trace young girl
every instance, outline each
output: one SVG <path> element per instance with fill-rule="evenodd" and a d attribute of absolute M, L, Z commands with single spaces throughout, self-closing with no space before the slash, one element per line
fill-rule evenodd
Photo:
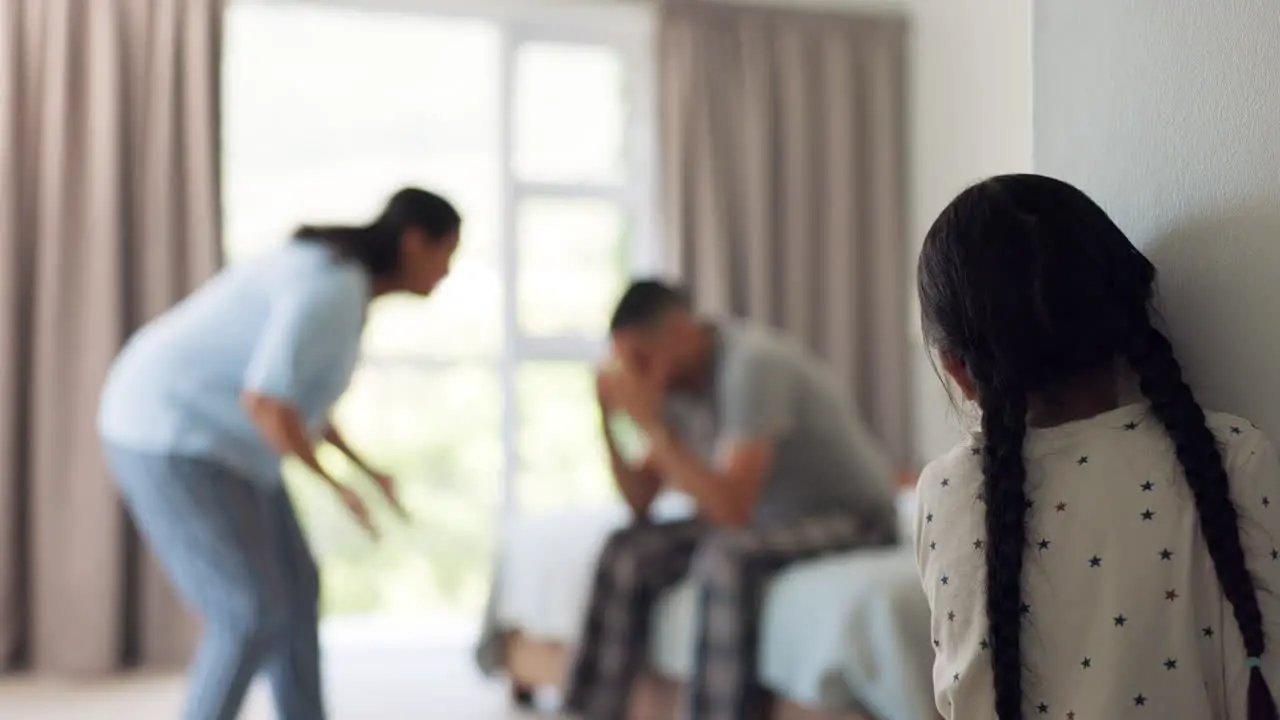
<path fill-rule="evenodd" d="M 1269 687 L 1280 681 L 1280 653 L 1267 645 L 1280 638 L 1280 474 L 1276 450 L 1258 429 L 1243 419 L 1203 412 L 1184 380 L 1168 340 L 1149 320 L 1156 270 L 1099 207 L 1071 185 L 1041 176 L 1017 175 L 992 178 L 961 193 L 929 231 L 919 262 L 919 289 L 926 335 L 950 378 L 981 411 L 981 433 L 928 467 L 920 482 L 918 564 L 932 611 L 935 695 L 946 718 L 1015 720 L 1026 717 L 1090 720 L 1143 717 L 1272 720 L 1278 716 Z M 1136 379 L 1142 397 L 1127 405 L 1125 389 Z"/>

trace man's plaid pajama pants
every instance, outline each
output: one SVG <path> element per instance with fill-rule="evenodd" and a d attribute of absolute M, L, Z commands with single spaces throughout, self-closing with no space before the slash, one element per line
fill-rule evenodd
<path fill-rule="evenodd" d="M 761 600 L 766 581 L 789 564 L 833 552 L 891 544 L 897 539 L 893 519 L 874 522 L 848 514 L 832 514 L 756 529 L 715 527 L 699 520 L 660 524 L 636 524 L 613 533 L 601 554 L 581 642 L 566 693 L 566 710 L 588 720 L 625 720 L 628 709 L 631 686 L 646 662 L 652 608 L 662 592 L 692 573 L 699 588 L 698 625 L 693 673 L 688 685 L 686 720 L 753 720 L 765 709 L 767 695 L 756 680 L 758 633 Z"/>

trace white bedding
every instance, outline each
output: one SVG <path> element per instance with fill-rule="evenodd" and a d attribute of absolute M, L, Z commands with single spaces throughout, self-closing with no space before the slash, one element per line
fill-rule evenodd
<path fill-rule="evenodd" d="M 503 627 L 518 630 L 532 639 L 560 642 L 576 642 L 584 615 L 597 556 L 609 534 L 627 520 L 627 510 L 620 507 L 591 512 L 559 513 L 519 521 L 508 533 L 501 571 L 500 591 L 496 599 L 496 618 Z"/>
<path fill-rule="evenodd" d="M 784 697 L 810 706 L 834 709 L 863 708 L 886 720 L 918 720 L 934 713 L 930 674 L 932 660 L 927 602 L 919 585 L 910 544 L 898 548 L 842 554 L 798 565 L 779 575 L 767 590 L 762 621 L 759 673 L 766 686 Z M 572 644 L 578 637 L 598 551 L 609 533 L 627 520 L 626 511 L 621 507 L 591 512 L 565 513 L 524 520 L 508 532 L 489 620 L 503 630 L 517 629 L 531 638 Z M 693 587 L 682 583 L 664 595 L 657 609 L 651 642 L 651 665 L 672 677 L 687 677 L 692 657 L 694 598 Z M 904 535 L 910 537 L 909 523 L 903 523 Z"/>
<path fill-rule="evenodd" d="M 844 553 L 797 565 L 778 575 L 766 592 L 760 631 L 759 677 L 764 685 L 783 697 L 814 708 L 864 710 L 883 720 L 917 720 L 934 715 L 931 676 L 933 652 L 930 642 L 929 608 L 919 583 L 914 557 L 910 550 L 901 547 Z M 650 663 L 664 675 L 686 679 L 692 666 L 695 588 L 684 582 L 665 595 L 657 609 L 650 642 Z"/>
<path fill-rule="evenodd" d="M 518 519 L 504 536 L 500 565 L 499 589 L 492 601 L 495 618 L 504 628 L 517 629 L 532 639 L 565 642 L 576 641 L 584 615 L 597 556 L 610 533 L 628 521 L 630 511 L 621 504 L 590 511 L 569 511 Z M 665 493 L 654 502 L 651 514 L 659 520 L 682 519 L 690 514 L 692 506 L 687 497 L 674 493 Z"/>

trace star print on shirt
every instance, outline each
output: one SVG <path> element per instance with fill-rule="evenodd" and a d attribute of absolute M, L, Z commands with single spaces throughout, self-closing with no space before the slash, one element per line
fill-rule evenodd
<path fill-rule="evenodd" d="M 936 640 L 933 640 L 933 644 L 935 648 L 940 648 L 940 641 Z"/>
<path fill-rule="evenodd" d="M 982 453 L 982 449 L 977 447 L 973 447 L 975 448 L 971 448 L 971 455 L 976 456 L 980 455 Z"/>
<path fill-rule="evenodd" d="M 1194 597 L 1185 596 L 1170 584 L 1175 581 L 1186 587 L 1199 587 L 1202 577 L 1166 572 L 1164 562 L 1169 562 L 1168 572 L 1181 567 L 1193 556 L 1184 557 L 1171 546 L 1195 548 L 1182 531 L 1183 523 L 1171 511 L 1184 509 L 1181 504 L 1187 491 L 1175 484 L 1180 481 L 1179 468 L 1174 458 L 1147 451 L 1127 458 L 1117 443 L 1129 443 L 1113 433 L 1127 422 L 1122 418 L 1092 429 L 1099 431 L 1094 435 L 1071 436 L 1082 441 L 1073 446 L 1062 443 L 1050 447 L 1040 456 L 1040 445 L 1029 445 L 1027 464 L 1030 471 L 1024 498 L 1025 512 L 1020 518 L 1026 523 L 1023 550 L 1036 550 L 1029 559 L 1016 616 L 1029 634 L 1045 634 L 1045 643 L 1060 642 L 1059 648 L 1042 651 L 1031 642 L 1023 642 L 1028 675 L 1042 675 L 1045 679 L 1058 678 L 1053 684 L 1075 680 L 1077 685 L 1103 683 L 1096 688 L 1099 706 L 1116 715 L 1131 715 L 1137 720 L 1145 716 L 1149 705 L 1153 716 L 1167 705 L 1185 700 L 1201 693 L 1195 682 L 1184 682 L 1180 657 L 1191 654 L 1196 631 L 1204 631 L 1208 642 L 1218 643 L 1216 628 L 1195 628 L 1197 609 Z M 938 583 L 928 594 L 935 605 L 934 626 L 937 637 L 939 676 L 949 669 L 967 686 L 963 694 L 958 685 L 948 687 L 944 678 L 936 690 L 938 704 L 946 711 L 948 694 L 954 694 L 955 709 L 961 715 L 990 713 L 987 667 L 995 640 L 979 636 L 980 653 L 973 656 L 973 645 L 962 642 L 963 636 L 949 634 L 966 628 L 965 622 L 980 621 L 982 595 L 980 578 L 977 588 L 973 588 L 975 570 L 981 577 L 986 549 L 983 510 L 1000 499 L 985 498 L 987 505 L 977 504 L 974 499 L 985 491 L 981 457 L 966 461 L 963 446 L 956 455 L 936 464 L 931 473 L 934 493 L 923 503 L 918 517 L 931 523 L 921 529 L 926 551 L 935 546 L 936 550 L 923 556 L 926 590 L 929 578 Z M 1084 656 L 1079 640 L 1090 632 L 1101 633 L 1103 618 L 1060 612 L 1060 607 L 1050 607 L 1048 589 L 1034 583 L 1078 588 L 1098 595 L 1108 606 L 1123 605 L 1138 613 L 1139 627 L 1129 632 L 1127 613 L 1113 615 L 1113 629 L 1126 631 L 1123 635 L 1105 637 L 1101 646 L 1096 639 L 1088 640 L 1088 651 L 1101 652 L 1099 674 L 1092 673 L 1092 656 Z M 1064 711 L 1059 700 L 1069 700 L 1072 695 L 1036 698 L 1035 683 L 1028 683 L 1022 712 L 1030 711 L 1029 717 L 1063 720 L 1076 717 L 1091 720 L 1089 707 L 1082 714 L 1069 707 Z M 1107 521 L 1102 513 L 1086 510 L 1081 498 L 1088 496 L 1090 477 L 1104 471 L 1120 490 L 1114 499 L 1118 514 L 1109 513 L 1114 520 Z M 1129 644 L 1128 639 L 1146 645 L 1132 633 L 1144 633 L 1152 609 L 1167 615 L 1167 636 L 1153 647 L 1135 647 L 1124 650 L 1124 654 L 1134 653 L 1125 664 L 1117 667 L 1111 651 Z M 1247 516 L 1248 494 L 1266 511 L 1261 518 L 1280 522 L 1280 508 L 1275 516 L 1269 515 L 1270 493 L 1255 494 L 1267 485 L 1254 485 L 1252 493 L 1247 485 L 1240 486 L 1245 491 L 1236 496 L 1243 517 Z M 1230 434 L 1223 443 L 1225 455 L 1229 444 L 1233 462 L 1243 460 L 1256 434 L 1252 433 L 1247 441 Z M 1256 562 L 1259 551 L 1280 569 L 1280 539 L 1274 547 L 1266 547 L 1264 534 L 1251 548 Z M 1159 568 L 1146 567 L 1149 574 L 1139 582 L 1125 572 L 1113 576 L 1112 571 L 1131 567 L 1136 572 L 1152 560 L 1153 548 Z M 1146 432 L 1162 433 L 1158 423 L 1148 426 L 1144 421 L 1127 424 L 1144 432 L 1132 434 L 1146 446 Z M 966 583 L 950 588 L 950 569 L 960 573 Z M 1146 685 L 1141 691 L 1128 696 L 1132 712 L 1124 712 L 1126 694 L 1136 689 L 1133 685 Z M 958 667 L 977 667 L 985 679 L 958 671 Z M 1052 523 L 1071 522 L 1073 533 L 1066 535 Z M 1105 559 L 1096 550 L 1107 550 L 1110 559 L 1107 572 L 1100 571 Z M 1219 436 L 1229 423 L 1211 417 Z M 1115 525 L 1113 534 L 1100 532 L 1106 521 Z M 1077 677 L 1069 667 L 1073 653 L 1080 673 Z M 970 535 L 970 550 L 965 552 L 961 537 Z M 1124 514 L 1138 514 L 1139 526 L 1132 526 L 1133 515 L 1124 521 Z M 940 650 L 942 636 L 949 638 L 947 651 Z M 1057 515 L 1072 511 L 1072 518 L 1057 520 Z M 978 684 L 970 699 L 967 689 L 972 682 Z M 1271 450 L 1262 443 L 1258 458 Z M 1161 495 L 1155 496 L 1156 480 L 1160 481 Z M 1082 555 L 1092 543 L 1095 554 Z M 983 457 L 986 449 L 969 447 Z M 936 625 L 938 618 L 948 625 L 943 629 Z M 1099 573 L 1080 573 L 1086 569 L 1099 569 Z M 1137 498 L 1131 494 L 1135 485 L 1140 489 Z M 1076 527 L 1076 523 L 1093 525 L 1097 527 Z M 1054 558 L 1061 555 L 1063 563 L 1059 566 Z M 1147 689 L 1157 693 L 1151 697 L 1144 694 Z M 1098 450 L 1097 459 L 1087 453 Z M 1074 565 L 1084 559 L 1086 566 Z M 1176 567 L 1171 561 L 1181 557 Z M 1028 602 L 1038 600 L 1033 609 Z M 1062 654 L 1063 644 L 1070 650 Z M 930 542 L 939 535 L 943 540 Z M 1245 421 L 1236 421 L 1243 429 Z M 1029 617 L 1034 608 L 1036 618 Z M 947 522 L 937 520 L 945 515 Z M 1096 609 L 1106 612 L 1104 605 Z M 1273 536 L 1280 538 L 1280 529 Z M 1046 622 L 1052 615 L 1054 623 Z"/>
<path fill-rule="evenodd" d="M 954 682 L 958 683 L 960 679 L 960 674 L 956 672 L 953 676 L 953 682 Z"/>
<path fill-rule="evenodd" d="M 1140 423 L 1137 422 L 1132 421 L 1127 423 L 1123 426 L 1125 431 L 1133 431 L 1137 429 Z"/>
<path fill-rule="evenodd" d="M 1066 720 L 1075 720 L 1075 715 L 1074 711 L 1069 711 L 1066 716 Z"/>
<path fill-rule="evenodd" d="M 1243 430 L 1237 426 L 1230 426 L 1230 433 L 1233 435 L 1241 435 Z"/>
<path fill-rule="evenodd" d="M 931 550 L 936 550 L 936 541 L 931 541 L 929 546 Z"/>
<path fill-rule="evenodd" d="M 1203 636 L 1206 638 L 1212 638 L 1214 634 L 1212 627 L 1206 627 L 1201 631 Z"/>

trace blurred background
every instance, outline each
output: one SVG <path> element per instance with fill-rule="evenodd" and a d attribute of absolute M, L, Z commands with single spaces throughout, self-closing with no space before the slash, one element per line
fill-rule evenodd
<path fill-rule="evenodd" d="M 956 439 L 957 427 L 917 329 L 911 260 L 934 214 L 964 185 L 984 175 L 1031 167 L 1031 10 L 1023 0 L 8 0 L 0 3 L 0 288 L 13 302 L 0 308 L 0 372 L 10 399 L 0 413 L 0 718 L 173 718 L 182 695 L 181 669 L 200 629 L 129 524 L 103 465 L 93 419 L 104 372 L 128 335 L 216 273 L 287 241 L 298 224 L 364 222 L 400 186 L 424 186 L 453 200 L 465 218 L 452 274 L 429 299 L 382 298 L 371 307 L 359 369 L 335 416 L 349 442 L 372 464 L 397 478 L 410 518 L 403 522 L 382 506 L 369 483 L 337 453 L 324 448 L 320 461 L 372 500 L 384 535 L 372 542 L 310 473 L 288 462 L 285 477 L 321 566 L 325 671 L 335 717 L 376 720 L 430 717 L 475 720 L 515 717 L 503 681 L 483 678 L 472 655 L 484 631 L 572 643 L 577 578 L 589 577 L 601 530 L 623 516 L 601 448 L 592 376 L 616 296 L 632 276 L 658 274 L 687 285 L 699 310 L 777 326 L 827 360 L 904 477 Z M 927 672 L 895 660 L 907 636 L 877 631 L 876 681 L 928 702 Z M 847 679 L 830 699 L 774 688 L 782 699 L 818 712 L 857 707 L 869 694 Z M 834 667 L 865 648 L 845 642 L 815 673 Z M 269 701 L 258 689 L 247 717 L 269 718 Z M 816 628 L 861 615 L 855 602 L 837 619 L 813 619 Z"/>
<path fill-rule="evenodd" d="M 470 659 L 503 543 L 522 522 L 617 509 L 598 435 L 591 374 L 617 293 L 632 275 L 659 273 L 688 283 L 699 307 L 779 326 L 834 364 L 848 392 L 906 476 L 949 447 L 962 430 L 918 331 L 912 263 L 933 217 L 965 185 L 990 174 L 1033 170 L 1070 180 L 1098 199 L 1161 269 L 1163 306 L 1188 377 L 1205 403 L 1280 428 L 1273 381 L 1277 209 L 1280 19 L 1271 0 L 1074 0 L 118 0 L 0 0 L 0 295 L 0 382 L 0 672 L 0 718 L 171 717 L 182 690 L 176 678 L 111 704 L 121 669 L 167 672 L 185 663 L 196 627 L 128 525 L 103 465 L 93 419 L 104 372 L 127 335 L 216 272 L 286 241 L 297 224 L 366 220 L 394 188 L 420 184 L 454 200 L 466 219 L 454 271 L 430 300 L 380 299 L 369 317 L 360 369 L 336 416 L 355 448 L 399 479 L 411 520 L 378 517 L 386 535 L 375 545 L 352 524 L 327 489 L 291 465 L 286 477 L 323 568 L 325 633 L 329 648 L 373 647 L 373 655 L 338 653 L 332 671 L 343 718 L 508 717 L 501 691 L 480 683 Z M 334 452 L 321 459 L 358 488 L 372 489 Z M 414 647 L 412 664 L 385 648 Z M 456 685 L 458 704 L 437 702 Z"/>

